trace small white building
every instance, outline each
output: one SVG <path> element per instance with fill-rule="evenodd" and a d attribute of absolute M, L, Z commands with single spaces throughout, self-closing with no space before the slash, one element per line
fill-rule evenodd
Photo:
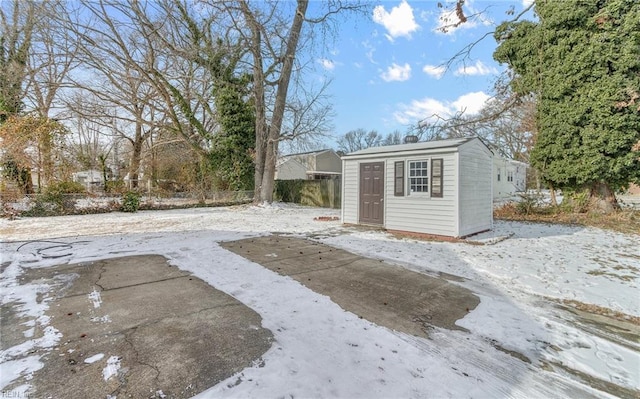
<path fill-rule="evenodd" d="M 527 169 L 528 165 L 525 163 L 496 156 L 493 158 L 493 165 L 494 169 L 493 174 L 493 195 L 494 199 L 499 199 L 511 197 L 518 193 L 526 191 L 526 183 Z"/>
<path fill-rule="evenodd" d="M 463 138 L 368 148 L 342 156 L 343 167 L 342 194 L 342 223 L 380 226 L 389 230 L 455 237 L 463 237 L 491 229 L 493 224 L 492 203 L 492 152 L 479 138 Z"/>
<path fill-rule="evenodd" d="M 276 170 L 275 179 L 280 180 L 308 179 L 312 180 L 323 179 L 339 178 L 342 170 L 342 162 L 339 156 L 331 149 L 322 150 L 288 155 L 280 157 L 276 165 Z"/>

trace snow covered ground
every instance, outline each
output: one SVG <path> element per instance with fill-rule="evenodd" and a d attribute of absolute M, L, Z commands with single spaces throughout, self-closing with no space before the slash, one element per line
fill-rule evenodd
<path fill-rule="evenodd" d="M 63 338 L 47 317 L 47 298 L 56 289 L 42 284 L 19 285 L 18 278 L 24 269 L 138 254 L 158 254 L 246 304 L 262 316 L 263 326 L 274 332 L 274 344 L 258 364 L 198 395 L 198 398 L 237 397 L 560 397 L 582 396 L 607 397 L 640 395 L 640 345 L 638 338 L 640 307 L 640 235 L 627 235 L 589 228 L 496 221 L 494 231 L 472 239 L 488 245 L 421 241 L 397 238 L 384 232 L 342 226 L 339 221 L 316 221 L 318 216 L 339 216 L 338 211 L 278 204 L 262 207 L 248 206 L 39 218 L 0 221 L 2 264 L 0 303 L 18 302 L 29 322 L 22 326 L 25 341 L 0 352 L 0 390 L 24 376 L 27 381 L 13 392 L 29 392 L 28 377 L 42 367 L 39 356 L 31 354 L 32 348 L 53 348 Z M 219 247 L 219 242 L 278 232 L 308 237 L 336 247 L 429 274 L 441 272 L 464 278 L 456 282 L 476 292 L 482 303 L 457 323 L 470 332 L 434 329 L 428 339 L 409 336 L 380 327 L 358 317 L 288 277 L 281 276 Z M 635 326 L 635 335 L 619 334 L 561 308 L 563 300 L 581 308 L 593 307 L 600 313 L 613 312 L 627 326 Z M 46 332 L 42 338 L 32 338 L 36 324 Z"/>

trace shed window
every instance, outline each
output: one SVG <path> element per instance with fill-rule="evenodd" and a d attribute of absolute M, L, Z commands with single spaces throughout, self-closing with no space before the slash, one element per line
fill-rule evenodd
<path fill-rule="evenodd" d="M 394 196 L 404 196 L 404 161 L 398 161 L 393 165 L 395 166 L 394 177 Z"/>
<path fill-rule="evenodd" d="M 427 160 L 422 160 L 418 161 L 409 161 L 409 187 L 411 193 L 428 192 L 429 183 L 428 162 Z"/>
<path fill-rule="evenodd" d="M 437 159 L 431 159 L 431 197 L 443 198 L 443 189 L 442 185 L 443 181 L 443 158 Z"/>
<path fill-rule="evenodd" d="M 513 182 L 513 171 L 507 171 L 507 181 L 509 182 Z"/>
<path fill-rule="evenodd" d="M 499 167 L 497 170 L 497 181 L 500 182 L 501 180 L 501 171 Z"/>

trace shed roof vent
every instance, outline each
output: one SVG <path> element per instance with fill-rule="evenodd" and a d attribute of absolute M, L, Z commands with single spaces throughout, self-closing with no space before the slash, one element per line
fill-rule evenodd
<path fill-rule="evenodd" d="M 404 143 L 417 143 L 418 141 L 418 136 L 414 135 L 406 135 L 404 139 Z"/>

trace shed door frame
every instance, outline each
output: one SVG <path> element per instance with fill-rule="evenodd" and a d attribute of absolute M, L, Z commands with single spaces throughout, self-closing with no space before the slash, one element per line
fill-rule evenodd
<path fill-rule="evenodd" d="M 360 163 L 359 170 L 359 180 L 358 201 L 359 205 L 358 209 L 358 219 L 360 224 L 384 225 L 384 196 L 385 192 L 384 188 L 385 166 L 384 160 L 379 162 L 374 162 Z"/>

